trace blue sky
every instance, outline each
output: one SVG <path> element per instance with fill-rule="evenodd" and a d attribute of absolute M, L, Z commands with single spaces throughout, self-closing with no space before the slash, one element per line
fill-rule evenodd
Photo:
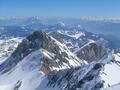
<path fill-rule="evenodd" d="M 91 16 L 108 17 L 116 17 L 120 16 L 120 0 L 0 0 L 0 17 L 9 17 L 13 16 L 18 17 L 26 17 L 35 16 L 52 17 L 74 17 Z"/>

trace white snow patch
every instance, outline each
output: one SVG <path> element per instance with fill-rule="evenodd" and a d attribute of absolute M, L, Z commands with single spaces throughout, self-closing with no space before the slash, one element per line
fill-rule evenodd
<path fill-rule="evenodd" d="M 77 32 L 72 32 L 68 31 L 58 30 L 58 33 L 60 33 L 64 35 L 66 35 L 70 37 L 72 37 L 76 39 L 77 39 L 82 36 L 85 36 L 85 33 L 84 32 L 80 32 L 76 31 Z M 71 35 L 71 33 L 72 33 L 72 34 Z"/>
<path fill-rule="evenodd" d="M 22 38 L 16 37 L 18 38 L 7 38 L 0 40 L 0 64 L 6 60 L 16 48 L 20 42 L 21 42 L 23 38 Z"/>

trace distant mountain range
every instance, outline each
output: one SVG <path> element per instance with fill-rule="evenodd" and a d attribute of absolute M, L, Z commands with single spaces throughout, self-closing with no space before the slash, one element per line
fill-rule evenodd
<path fill-rule="evenodd" d="M 119 41 L 120 43 L 120 39 L 119 35 L 120 33 L 119 31 L 120 27 L 119 23 L 120 24 L 119 20 L 109 20 L 104 19 L 100 20 L 94 19 L 93 20 L 89 19 L 65 19 L 61 18 L 58 22 L 58 19 L 52 19 L 54 20 L 48 19 L 49 20 L 43 19 L 41 19 L 37 17 L 30 17 L 32 18 L 18 19 L 0 19 L 0 38 L 8 36 L 7 37 L 11 36 L 18 37 L 25 37 L 27 36 L 36 30 L 41 29 L 45 31 L 45 32 L 49 32 L 59 30 L 59 29 L 64 30 L 72 30 L 74 29 L 79 30 L 83 30 L 84 32 L 88 32 L 90 34 L 89 32 L 100 34 L 96 36 L 100 36 L 106 40 L 109 41 L 110 44 L 109 45 L 110 48 L 119 48 L 120 46 Z"/>
<path fill-rule="evenodd" d="M 47 25 L 51 25 L 55 24 L 59 22 L 64 22 L 66 26 L 70 26 L 68 27 L 74 26 L 78 26 L 78 25 L 84 28 L 88 31 L 99 34 L 103 34 L 107 35 L 109 34 L 117 37 L 120 38 L 119 36 L 120 32 L 119 33 L 120 25 L 120 20 L 119 16 L 118 18 L 101 18 L 93 17 L 77 18 L 45 18 L 41 17 L 43 18 L 37 17 L 32 17 L 28 18 L 11 18 L 5 19 L 7 18 L 0 19 L 0 26 L 24 26 L 28 25 L 30 27 L 37 29 L 43 27 Z"/>

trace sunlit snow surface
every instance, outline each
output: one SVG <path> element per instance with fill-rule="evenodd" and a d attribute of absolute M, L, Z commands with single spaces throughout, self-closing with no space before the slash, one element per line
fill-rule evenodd
<path fill-rule="evenodd" d="M 103 71 L 104 73 L 101 75 L 101 78 L 105 81 L 104 85 L 105 85 L 105 88 L 113 86 L 117 84 L 120 83 L 120 64 L 118 63 L 117 62 L 119 62 L 120 61 L 120 56 L 119 56 L 119 53 L 118 54 L 114 54 L 115 62 L 111 62 L 105 65 L 104 70 Z M 119 90 L 120 90 L 120 87 L 119 87 Z M 110 89 L 110 90 L 113 90 L 113 89 Z M 116 87 L 118 87 L 117 85 Z M 115 90 L 117 90 L 116 88 Z M 116 62 L 116 63 L 115 62 Z M 114 88 L 114 87 L 113 87 Z M 109 90 L 109 89 L 108 89 Z"/>
<path fill-rule="evenodd" d="M 118 85 L 115 85 L 104 90 L 120 90 L 120 84 L 116 84 Z"/>
<path fill-rule="evenodd" d="M 19 90 L 34 90 L 40 83 L 42 79 L 42 78 L 44 75 L 43 73 L 39 71 L 39 69 L 41 66 L 41 61 L 42 63 L 41 59 L 42 57 L 41 50 L 37 50 L 39 51 L 36 51 L 30 54 L 23 59 L 17 66 L 7 73 L 4 74 L 0 76 L 0 90 L 12 90 L 16 87 L 15 86 L 19 80 L 21 83 L 21 88 L 20 86 Z"/>
<path fill-rule="evenodd" d="M 11 37 L 9 38 L 1 39 L 0 42 L 0 65 L 5 59 L 6 61 L 6 58 L 10 56 L 13 51 L 14 51 L 17 46 L 22 40 L 23 39 L 18 37 L 16 38 Z"/>
<path fill-rule="evenodd" d="M 81 36 L 85 36 L 85 33 L 83 32 L 75 31 L 77 32 L 72 32 L 72 34 L 68 31 L 66 31 L 58 30 L 58 32 L 64 35 L 66 35 L 70 37 L 72 37 L 76 39 L 80 38 Z"/>

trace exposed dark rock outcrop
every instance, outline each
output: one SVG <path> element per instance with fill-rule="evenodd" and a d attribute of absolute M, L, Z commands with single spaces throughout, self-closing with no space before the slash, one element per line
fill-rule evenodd
<path fill-rule="evenodd" d="M 69 69 L 63 70 L 57 72 L 57 71 L 52 73 L 52 71 L 48 76 L 49 83 L 48 81 L 47 85 L 50 86 L 54 87 L 56 86 L 60 86 L 62 90 L 76 90 L 79 88 L 80 89 L 87 90 L 100 90 L 100 87 L 101 89 L 104 85 L 103 86 L 104 82 L 105 81 L 100 80 L 99 75 L 100 74 L 100 70 L 104 68 L 102 67 L 105 66 L 101 63 L 96 63 L 90 70 L 86 70 L 83 68 L 87 66 L 78 67 Z M 96 84 L 90 84 L 94 86 L 91 86 L 92 88 L 90 89 L 90 86 L 88 86 L 84 86 L 88 84 L 86 83 L 91 83 L 93 79 L 94 81 L 95 79 L 99 79 L 97 82 L 96 80 Z M 90 66 L 87 67 L 90 68 Z M 65 86 L 63 84 L 64 82 Z M 62 77 L 61 75 L 62 73 Z M 85 75 L 82 75 L 83 74 Z M 63 88 L 64 86 L 64 89 Z"/>
<path fill-rule="evenodd" d="M 87 61 L 87 62 L 91 62 L 95 60 L 100 60 L 106 53 L 107 55 L 107 49 L 103 47 L 103 46 L 96 43 L 89 43 L 91 44 L 87 45 L 79 50 L 79 51 L 76 52 L 77 56 L 81 59 L 83 59 Z"/>

